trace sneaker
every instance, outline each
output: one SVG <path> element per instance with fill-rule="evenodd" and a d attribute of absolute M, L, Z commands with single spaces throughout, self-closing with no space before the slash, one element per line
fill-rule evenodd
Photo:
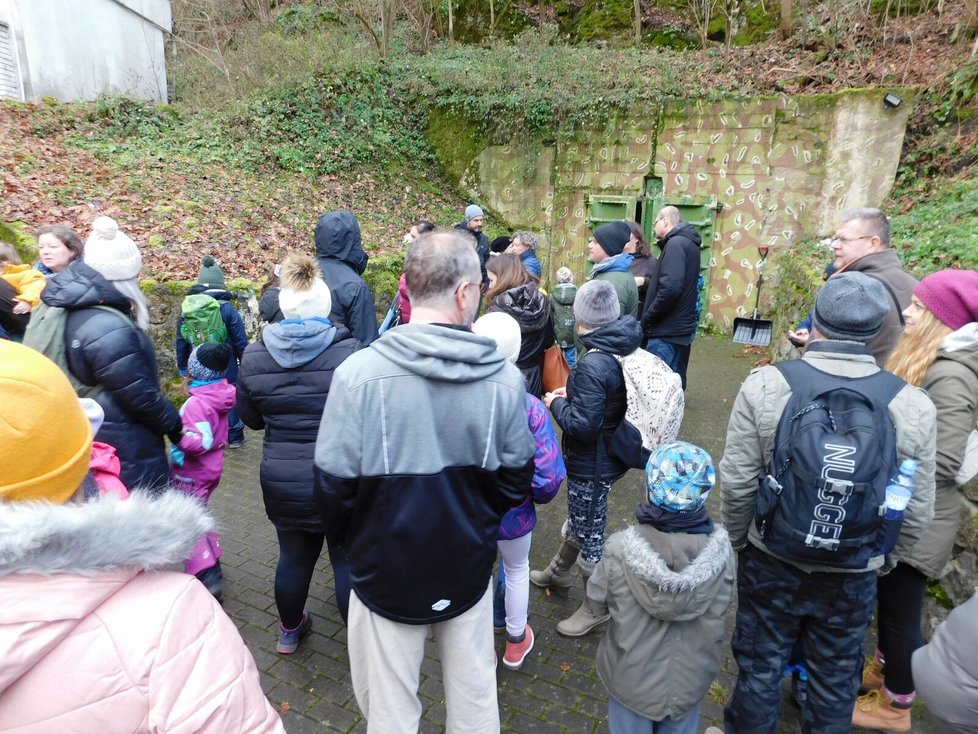
<path fill-rule="evenodd" d="M 246 437 L 243 432 L 241 434 L 229 435 L 227 447 L 233 449 L 240 448 L 246 440 Z"/>
<path fill-rule="evenodd" d="M 714 726 L 709 726 L 704 732 L 704 734 L 725 734 L 721 728 Z"/>
<path fill-rule="evenodd" d="M 911 709 L 897 707 L 892 700 L 880 689 L 874 689 L 856 699 L 852 717 L 852 726 L 868 729 L 889 732 L 911 732 Z"/>
<path fill-rule="evenodd" d="M 520 641 L 512 641 L 508 635 L 503 659 L 503 665 L 510 669 L 515 670 L 520 668 L 533 647 L 534 643 L 534 635 L 531 627 L 527 624 L 524 629 L 524 633 Z"/>
<path fill-rule="evenodd" d="M 285 655 L 291 654 L 295 652 L 301 639 L 311 630 L 312 624 L 311 614 L 307 611 L 304 611 L 302 620 L 299 626 L 291 630 L 286 629 L 280 625 L 280 633 L 278 643 L 276 649 L 277 653 Z"/>

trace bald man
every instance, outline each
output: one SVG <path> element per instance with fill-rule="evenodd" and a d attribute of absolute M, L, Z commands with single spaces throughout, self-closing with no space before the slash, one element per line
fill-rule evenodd
<path fill-rule="evenodd" d="M 692 225 L 682 220 L 679 210 L 673 206 L 664 206 L 655 220 L 654 230 L 661 251 L 657 276 L 650 279 L 641 324 L 648 340 L 645 348 L 651 353 L 661 358 L 672 370 L 680 375 L 684 390 L 687 384 L 686 375 L 692 342 L 697 328 L 701 237 Z"/>

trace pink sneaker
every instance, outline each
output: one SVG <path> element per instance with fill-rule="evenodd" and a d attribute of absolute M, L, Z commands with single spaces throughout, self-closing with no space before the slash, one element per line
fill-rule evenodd
<path fill-rule="evenodd" d="M 520 668 L 533 647 L 534 643 L 534 635 L 531 627 L 527 624 L 524 629 L 523 639 L 518 642 L 511 641 L 508 634 L 507 636 L 505 652 L 503 658 L 503 665 L 510 669 L 515 670 Z"/>

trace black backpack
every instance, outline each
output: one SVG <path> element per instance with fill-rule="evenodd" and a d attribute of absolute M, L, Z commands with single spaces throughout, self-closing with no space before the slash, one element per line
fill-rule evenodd
<path fill-rule="evenodd" d="M 906 382 L 884 370 L 862 378 L 836 376 L 822 371 L 800 359 L 776 365 L 793 391 L 778 424 L 772 459 L 767 475 L 760 482 L 755 515 L 756 527 L 768 550 L 779 557 L 800 562 L 849 569 L 863 569 L 899 532 L 899 523 L 884 520 L 882 509 L 888 480 L 897 470 L 896 432 L 887 407 Z"/>

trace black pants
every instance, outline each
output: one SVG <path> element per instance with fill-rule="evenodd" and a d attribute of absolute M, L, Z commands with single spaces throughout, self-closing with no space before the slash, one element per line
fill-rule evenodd
<path fill-rule="evenodd" d="M 921 630 L 921 612 L 927 577 L 915 568 L 903 563 L 898 563 L 895 569 L 877 581 L 878 599 L 878 647 L 885 659 L 884 677 L 886 689 L 895 694 L 909 694 L 915 691 L 911 667 L 911 659 L 913 652 L 923 645 Z"/>
<path fill-rule="evenodd" d="M 0 277 L 0 326 L 10 335 L 22 335 L 25 331 L 30 318 L 30 313 L 21 315 L 13 313 L 13 306 L 19 302 L 15 300 L 16 290 L 5 280 Z"/>
<path fill-rule="evenodd" d="M 275 598 L 282 626 L 292 630 L 301 623 L 313 572 L 321 554 L 325 538 L 324 533 L 277 529 L 280 553 L 275 579 Z M 350 589 L 349 566 L 345 548 L 329 545 L 328 550 L 333 571 L 337 605 L 345 624 L 347 618 Z"/>
<path fill-rule="evenodd" d="M 773 734 L 777 728 L 782 673 L 797 640 L 802 642 L 808 671 L 807 699 L 802 710 L 802 732 L 820 734 L 850 734 L 852 712 L 861 679 L 864 641 L 875 605 L 877 573 L 806 573 L 749 545 L 740 555 L 738 567 L 738 608 L 732 646 L 739 672 L 733 696 L 724 713 L 726 734 Z"/>

